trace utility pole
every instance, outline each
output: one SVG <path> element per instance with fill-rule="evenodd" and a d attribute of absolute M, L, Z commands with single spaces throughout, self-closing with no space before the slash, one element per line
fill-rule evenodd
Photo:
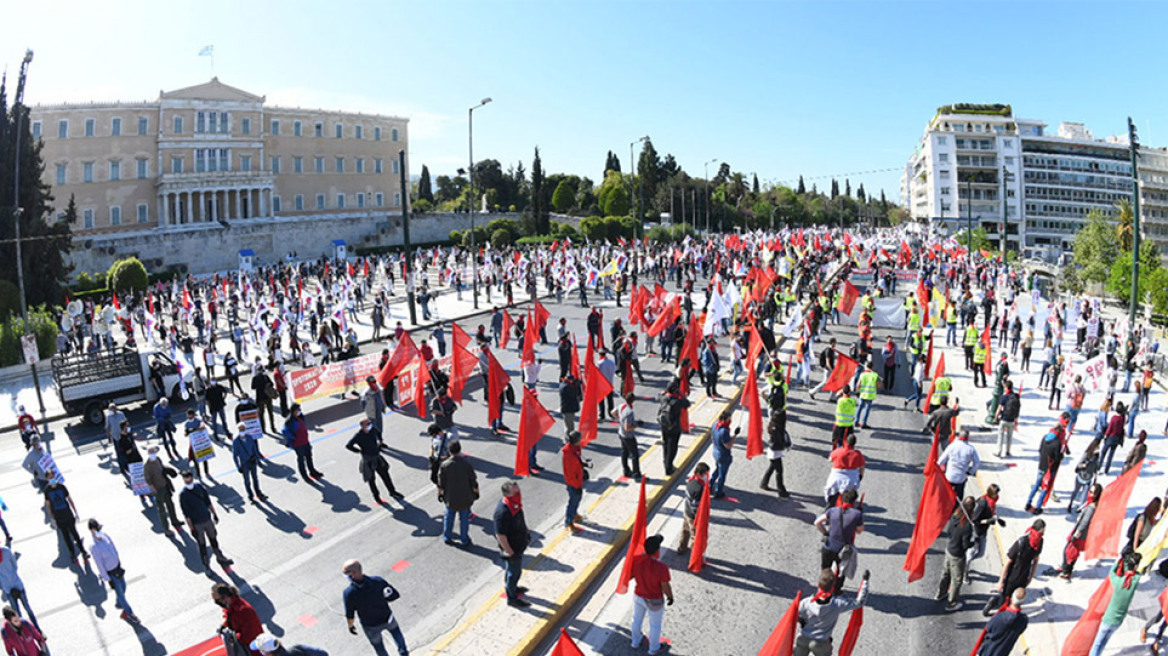
<path fill-rule="evenodd" d="M 1139 193 L 1140 181 L 1138 171 L 1138 152 L 1139 146 L 1137 130 L 1132 118 L 1128 117 L 1129 140 L 1132 175 L 1133 246 L 1132 256 L 1132 278 L 1131 295 L 1129 311 L 1129 337 L 1133 344 L 1136 324 L 1136 309 L 1140 301 L 1138 297 L 1140 238 L 1140 202 Z"/>
<path fill-rule="evenodd" d="M 634 161 L 633 157 L 634 151 L 634 145 L 638 143 L 643 143 L 649 140 L 649 136 L 645 136 L 630 143 L 630 165 L 630 198 L 633 202 L 631 207 L 636 208 L 637 214 L 637 224 L 640 225 L 643 221 L 643 215 L 640 204 L 643 199 L 643 186 L 641 194 L 637 195 L 636 178 L 636 172 L 637 166 Z M 636 236 L 636 232 L 634 232 L 634 237 Z"/>
<path fill-rule="evenodd" d="M 1002 214 L 1003 218 L 1000 238 L 1001 250 L 1003 262 L 1006 260 L 1008 223 L 1008 181 L 1013 179 L 1013 174 L 1009 173 L 1003 164 L 1001 173 L 1002 175 Z"/>
<path fill-rule="evenodd" d="M 403 238 L 407 270 L 405 279 L 409 314 L 411 324 L 417 325 L 415 298 L 416 285 L 409 231 L 409 196 L 407 184 L 406 159 L 404 148 L 399 153 L 399 163 L 400 183 L 402 191 L 401 205 L 403 228 Z"/>
<path fill-rule="evenodd" d="M 972 267 L 973 240 L 972 203 L 972 173 L 969 173 L 966 181 L 967 201 L 967 256 L 968 264 Z"/>
<path fill-rule="evenodd" d="M 468 147 L 469 163 L 468 176 L 469 180 L 468 209 L 470 215 L 471 237 L 472 280 L 473 296 L 473 306 L 476 311 L 479 307 L 479 299 L 477 265 L 477 251 L 475 241 L 475 220 L 473 174 L 474 169 L 473 150 L 473 111 L 493 101 L 489 96 L 481 100 L 479 105 L 468 109 Z"/>
<path fill-rule="evenodd" d="M 708 167 L 709 163 L 714 163 L 718 161 L 715 157 L 704 164 L 705 170 L 705 197 L 706 233 L 708 234 L 710 230 L 709 195 L 709 182 Z"/>
<path fill-rule="evenodd" d="M 13 107 L 16 116 L 14 146 L 13 201 L 14 234 L 15 238 L 15 255 L 21 314 L 25 326 L 28 326 L 27 301 L 24 279 L 21 237 L 21 227 L 23 216 L 23 209 L 20 205 L 20 183 L 21 139 L 23 131 L 23 118 L 26 112 L 23 100 L 28 67 L 33 59 L 33 51 L 28 48 L 22 61 L 18 81 Z M 43 423 L 46 416 L 46 412 L 35 362 L 29 362 Z"/>

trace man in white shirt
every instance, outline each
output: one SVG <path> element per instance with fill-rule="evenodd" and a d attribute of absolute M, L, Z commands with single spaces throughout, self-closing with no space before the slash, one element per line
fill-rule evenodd
<path fill-rule="evenodd" d="M 980 464 L 980 459 L 975 449 L 969 442 L 969 429 L 963 429 L 956 439 L 944 450 L 938 460 L 938 465 L 944 467 L 946 478 L 953 488 L 959 503 L 964 497 L 964 489 L 968 476 L 975 475 Z"/>

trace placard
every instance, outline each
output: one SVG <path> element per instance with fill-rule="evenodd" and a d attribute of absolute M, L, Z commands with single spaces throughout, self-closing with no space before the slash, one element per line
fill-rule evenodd
<path fill-rule="evenodd" d="M 140 462 L 129 464 L 130 482 L 133 493 L 138 496 L 144 496 L 152 494 L 152 489 L 146 481 L 144 474 L 144 464 Z"/>
<path fill-rule="evenodd" d="M 1097 315 L 1093 315 L 1087 322 L 1086 333 L 1088 339 L 1097 339 L 1099 336 L 1100 323 Z"/>
<path fill-rule="evenodd" d="M 257 439 L 263 438 L 262 425 L 260 421 L 259 413 L 258 409 L 250 409 L 239 412 L 239 421 L 245 425 L 245 433 Z"/>
<path fill-rule="evenodd" d="M 196 462 L 203 462 L 215 456 L 213 445 L 209 436 L 205 429 L 200 429 L 189 434 L 188 437 Z"/>
<path fill-rule="evenodd" d="M 45 473 L 46 479 L 51 483 L 64 483 L 64 478 L 51 454 L 46 452 L 37 463 Z"/>

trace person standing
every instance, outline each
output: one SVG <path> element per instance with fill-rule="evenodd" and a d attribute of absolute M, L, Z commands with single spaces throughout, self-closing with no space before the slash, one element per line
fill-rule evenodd
<path fill-rule="evenodd" d="M 441 385 L 438 390 L 438 393 L 430 404 L 430 409 L 434 416 L 434 422 L 442 431 L 450 435 L 451 439 L 457 439 L 458 431 L 457 427 L 454 422 L 454 414 L 457 410 L 457 406 L 453 399 L 450 397 L 447 385 Z"/>
<path fill-rule="evenodd" d="M 197 543 L 201 561 L 206 569 L 210 569 L 210 561 L 207 549 L 208 541 L 221 567 L 226 568 L 234 563 L 223 554 L 218 543 L 216 526 L 218 517 L 206 488 L 200 483 L 194 482 L 194 474 L 187 469 L 181 473 L 184 487 L 179 496 L 179 502 L 189 529 Z"/>
<path fill-rule="evenodd" d="M 458 440 L 453 440 L 446 445 L 451 456 L 439 466 L 437 481 L 439 500 L 445 503 L 445 510 L 443 522 L 443 535 L 445 544 L 454 545 L 452 535 L 456 515 L 459 522 L 460 539 L 464 547 L 469 547 L 472 543 L 469 534 L 470 510 L 475 500 L 479 499 L 479 490 L 476 473 L 467 456 L 462 453 L 461 444 Z"/>
<path fill-rule="evenodd" d="M 1011 545 L 1007 552 L 1007 559 L 1003 567 L 994 592 L 1001 596 L 992 595 L 983 610 L 984 615 L 989 616 L 999 599 L 1009 599 L 1015 590 L 1026 588 L 1032 580 L 1037 567 L 1043 544 L 1043 537 L 1045 530 L 1045 521 L 1037 518 L 1031 526 Z"/>
<path fill-rule="evenodd" d="M 1086 503 L 1080 510 L 1074 526 L 1067 538 L 1067 543 L 1063 553 L 1063 561 L 1060 569 L 1048 572 L 1053 574 L 1057 572 L 1059 577 L 1065 580 L 1070 580 L 1077 560 L 1086 546 L 1086 537 L 1096 509 L 1103 490 L 1102 485 L 1096 483 L 1090 486 L 1087 493 Z"/>
<path fill-rule="evenodd" d="M 1123 403 L 1119 401 L 1116 405 L 1116 413 L 1109 420 L 1103 436 L 1104 440 L 1100 458 L 1104 476 L 1108 475 L 1114 453 L 1123 445 L 1124 439 L 1126 409 Z"/>
<path fill-rule="evenodd" d="M 835 507 L 840 496 L 847 490 L 858 490 L 866 468 L 866 459 L 860 450 L 855 448 L 856 438 L 853 434 L 847 436 L 843 443 L 829 454 L 829 459 L 832 465 L 825 487 L 825 498 L 828 508 Z"/>
<path fill-rule="evenodd" d="M 383 393 L 378 387 L 376 377 L 371 375 L 366 378 L 367 387 L 361 398 L 362 407 L 365 417 L 371 420 L 373 427 L 377 430 L 379 434 L 383 434 L 384 430 L 383 418 L 386 410 L 386 407 Z"/>
<path fill-rule="evenodd" d="M 975 526 L 971 520 L 975 504 L 974 497 L 965 497 L 951 516 L 948 528 L 949 537 L 937 600 L 942 601 L 948 599 L 945 609 L 950 612 L 958 610 L 963 606 L 958 597 L 965 579 L 966 554 L 974 545 Z"/>
<path fill-rule="evenodd" d="M 242 475 L 249 501 L 254 502 L 257 498 L 261 501 L 267 500 L 267 496 L 263 494 L 260 488 L 258 477 L 258 466 L 260 459 L 259 447 L 256 439 L 247 432 L 246 424 L 240 423 L 237 427 L 237 434 L 232 443 L 232 452 L 233 460 L 238 472 Z"/>
<path fill-rule="evenodd" d="M 800 600 L 798 616 L 801 629 L 796 639 L 793 654 L 797 656 L 831 656 L 833 648 L 832 634 L 840 616 L 865 604 L 869 591 L 870 571 L 864 570 L 861 584 L 854 600 L 848 600 L 838 596 L 842 583 L 830 569 L 825 568 L 821 571 L 817 584 L 817 591 L 813 596 Z"/>
<path fill-rule="evenodd" d="M 719 358 L 715 349 L 715 345 L 712 336 L 702 342 L 701 351 L 699 357 L 707 395 L 712 398 L 717 398 L 717 383 L 719 374 L 720 366 Z"/>
<path fill-rule="evenodd" d="M 883 391 L 891 391 L 895 383 L 895 377 L 897 366 L 897 346 L 890 335 L 882 351 L 883 361 Z"/>
<path fill-rule="evenodd" d="M 690 407 L 690 401 L 680 393 L 680 381 L 675 377 L 669 384 L 662 398 L 658 413 L 658 420 L 662 436 L 663 448 L 663 461 L 666 476 L 672 476 L 675 471 L 674 462 L 677 453 L 680 437 L 682 431 L 681 418 L 682 411 Z"/>
<path fill-rule="evenodd" d="M 279 362 L 272 371 L 272 380 L 279 399 L 282 417 L 286 417 L 288 412 L 287 394 L 288 390 L 288 379 L 283 362 Z M 275 431 L 274 422 L 273 423 L 273 432 Z"/>
<path fill-rule="evenodd" d="M 208 412 L 208 419 L 210 423 L 213 437 L 217 438 L 221 426 L 224 433 L 229 433 L 225 411 L 228 390 L 216 379 L 211 379 L 208 384 L 206 391 L 206 400 Z"/>
<path fill-rule="evenodd" d="M 114 591 L 116 600 L 115 607 L 122 609 L 121 619 L 129 621 L 135 624 L 140 623 L 125 597 L 126 587 L 125 571 L 121 564 L 119 554 L 111 538 L 102 531 L 102 526 L 97 519 L 89 519 L 88 526 L 93 538 L 93 543 L 91 549 L 94 563 L 101 579 L 107 583 Z"/>
<path fill-rule="evenodd" d="M 871 364 L 868 364 L 859 378 L 859 396 L 860 400 L 856 420 L 857 418 L 858 428 L 869 429 L 868 421 L 870 413 L 878 392 L 879 380 L 879 376 L 872 369 Z"/>
<path fill-rule="evenodd" d="M 1012 381 L 1004 380 L 1004 392 L 993 422 L 998 424 L 997 458 L 1011 457 L 1010 450 L 1016 426 L 1016 422 L 1020 414 L 1020 395 L 1014 391 Z"/>
<path fill-rule="evenodd" d="M 313 448 L 308 435 L 307 421 L 299 404 L 293 404 L 291 408 L 282 433 L 286 443 L 293 448 L 296 454 L 298 470 L 303 481 L 308 482 L 313 478 L 317 479 L 324 478 L 323 474 L 316 469 L 313 462 Z"/>
<path fill-rule="evenodd" d="M 841 395 L 837 402 L 832 437 L 832 449 L 838 448 L 849 434 L 853 433 L 857 417 L 857 401 L 852 396 L 851 386 L 845 385 L 841 391 Z"/>
<path fill-rule="evenodd" d="M 1026 502 L 1025 510 L 1034 514 L 1041 514 L 1047 498 L 1053 489 L 1055 477 L 1063 456 L 1064 448 L 1063 441 L 1063 429 L 1060 423 L 1045 434 L 1039 448 L 1039 458 L 1037 474 L 1035 481 Z M 1031 504 L 1037 494 L 1038 502 L 1037 506 Z"/>
<path fill-rule="evenodd" d="M 241 597 L 237 588 L 227 583 L 214 583 L 211 589 L 211 597 L 214 603 L 223 608 L 224 621 L 222 626 L 223 630 L 231 632 L 240 645 L 247 647 L 264 631 L 261 620 L 252 605 Z M 249 653 L 255 654 L 254 650 Z"/>
<path fill-rule="evenodd" d="M 148 449 L 147 458 L 143 467 L 143 472 L 146 483 L 150 486 L 155 508 L 158 515 L 160 528 L 169 537 L 173 536 L 173 532 L 166 526 L 168 517 L 175 530 L 182 531 L 182 525 L 176 514 L 173 498 L 174 487 L 170 480 L 170 476 L 174 476 L 178 473 L 165 466 L 158 455 L 159 449 L 157 445 L 151 445 Z"/>
<path fill-rule="evenodd" d="M 964 498 L 964 489 L 968 477 L 976 474 L 980 464 L 980 459 L 975 448 L 969 442 L 969 429 L 963 429 L 957 439 L 947 446 L 940 456 L 937 464 L 944 468 L 947 481 L 951 484 L 958 500 Z"/>
<path fill-rule="evenodd" d="M 166 449 L 168 454 L 174 454 L 175 459 L 178 459 L 177 448 L 174 439 L 174 435 L 176 428 L 172 416 L 172 412 L 169 406 L 169 400 L 165 397 L 161 397 L 152 409 L 152 414 L 155 421 L 157 437 Z"/>
<path fill-rule="evenodd" d="M 71 560 L 76 560 L 79 554 L 87 560 L 90 556 L 84 547 L 82 539 L 77 530 L 76 523 L 79 516 L 73 500 L 64 484 L 55 478 L 45 489 L 45 508 L 53 527 L 59 531 L 70 553 Z"/>
<path fill-rule="evenodd" d="M 108 445 L 114 445 L 120 434 L 121 430 L 121 423 L 126 420 L 125 414 L 119 410 L 115 403 L 110 403 L 106 414 L 104 427 Z"/>
<path fill-rule="evenodd" d="M 383 632 L 389 632 L 394 641 L 400 656 L 408 656 L 409 652 L 404 636 L 389 604 L 400 598 L 400 593 L 383 578 L 364 574 L 360 562 L 352 558 L 343 564 L 342 571 L 350 582 L 343 594 L 344 610 L 349 632 L 353 635 L 357 635 L 356 619 L 360 621 L 362 631 L 378 656 L 389 656 L 383 641 Z"/>
<path fill-rule="evenodd" d="M 733 411 L 732 406 L 722 412 L 719 418 L 715 423 L 711 434 L 713 442 L 716 466 L 711 481 L 711 491 L 713 498 L 725 498 L 724 488 L 727 475 L 733 459 L 732 449 L 736 438 L 740 431 L 740 427 L 736 428 L 731 433 L 730 426 Z"/>
<path fill-rule="evenodd" d="M 773 473 L 778 494 L 781 498 L 788 498 L 790 494 L 785 486 L 783 468 L 783 457 L 786 451 L 791 448 L 790 438 L 785 429 L 786 421 L 786 410 L 772 413 L 767 425 L 769 465 L 762 478 L 760 489 L 771 490 L 769 483 Z"/>
<path fill-rule="evenodd" d="M 634 606 L 631 630 L 631 647 L 638 650 L 643 640 L 642 628 L 646 614 L 649 620 L 648 642 L 650 655 L 661 653 L 661 632 L 666 605 L 673 606 L 674 600 L 669 567 L 660 561 L 660 547 L 664 539 L 660 534 L 647 537 L 644 542 L 644 553 L 635 557 L 632 568 L 632 574 L 636 583 L 635 587 Z"/>
<path fill-rule="evenodd" d="M 10 656 L 40 656 L 48 653 L 46 639 L 33 622 L 24 623 L 17 611 L 10 606 L 5 606 L 3 610 L 4 624 L 0 631 L 4 644 L 6 652 Z"/>
<path fill-rule="evenodd" d="M 985 628 L 985 636 L 976 656 L 1009 656 L 1013 653 L 1015 644 L 1027 628 L 1029 621 L 1028 617 L 1021 611 L 1021 606 L 1025 599 L 1026 592 L 1025 588 L 1017 588 L 1002 607 L 989 620 Z"/>
<path fill-rule="evenodd" d="M 571 371 L 562 379 L 559 387 L 560 407 L 566 433 L 570 434 L 576 430 L 576 418 L 580 410 L 583 393 L 580 381 Z"/>
<path fill-rule="evenodd" d="M 636 429 L 639 423 L 636 417 L 634 409 L 635 394 L 625 394 L 624 401 L 617 411 L 618 423 L 618 435 L 621 445 L 621 460 L 624 476 L 638 482 L 642 479 L 639 461 L 640 455 L 639 448 L 636 438 Z"/>
<path fill-rule="evenodd" d="M 577 431 L 573 431 L 568 434 L 568 441 L 561 450 L 564 481 L 568 496 L 568 500 L 565 515 L 564 526 L 574 531 L 578 530 L 576 523 L 582 520 L 578 512 L 579 505 L 583 495 L 583 485 L 587 477 L 585 470 L 590 465 L 583 460 L 581 450 L 581 434 Z"/>
<path fill-rule="evenodd" d="M 680 555 L 688 552 L 690 540 L 696 530 L 694 524 L 698 507 L 701 501 L 705 488 L 709 483 L 709 465 L 704 462 L 700 462 L 694 469 L 694 473 L 685 484 L 685 501 L 683 507 L 683 524 L 676 553 Z"/>
<path fill-rule="evenodd" d="M 15 556 L 8 546 L 0 546 L 0 591 L 11 608 L 19 609 L 22 603 L 30 621 L 33 625 L 38 624 L 35 615 L 31 608 L 27 599 L 27 592 L 24 584 L 18 572 L 18 564 Z"/>
<path fill-rule="evenodd" d="M 966 553 L 965 578 L 966 585 L 970 582 L 970 573 L 973 561 L 984 555 L 988 531 L 991 525 L 996 522 L 1000 526 L 1005 527 L 1005 521 L 996 516 L 996 506 L 1000 493 L 1000 487 L 996 484 L 990 484 L 986 489 L 985 494 L 977 500 L 970 515 L 974 530 L 974 544 Z"/>
<path fill-rule="evenodd" d="M 142 457 L 136 445 L 135 438 L 131 430 L 128 420 L 123 422 L 118 440 L 116 446 L 118 453 L 120 463 L 122 467 L 121 472 L 126 479 L 128 485 L 130 478 L 129 466 L 133 464 L 142 462 Z"/>
<path fill-rule="evenodd" d="M 380 477 L 390 496 L 396 499 L 403 499 L 404 495 L 397 491 L 390 476 L 388 463 L 381 454 L 381 449 L 384 445 L 381 434 L 372 427 L 372 423 L 368 417 L 363 417 L 360 422 L 360 429 L 350 440 L 346 445 L 346 449 L 362 456 L 359 469 L 363 479 L 369 486 L 375 502 L 379 504 L 385 503 L 381 497 L 376 484 L 376 477 Z"/>
<path fill-rule="evenodd" d="M 530 542 L 530 535 L 524 517 L 521 492 L 518 483 L 508 479 L 501 486 L 503 496 L 497 506 L 493 516 L 495 536 L 499 545 L 504 566 L 504 583 L 508 605 L 517 608 L 528 608 L 531 603 L 521 598 L 528 589 L 519 585 L 522 572 L 522 562 L 523 554 Z"/>
<path fill-rule="evenodd" d="M 1131 604 L 1141 577 L 1139 570 L 1141 555 L 1135 552 L 1131 552 L 1124 555 L 1111 570 L 1108 576 L 1112 590 L 1111 598 L 1102 617 L 1095 639 L 1090 652 L 1090 656 L 1100 656 L 1115 633 L 1121 626 Z"/>

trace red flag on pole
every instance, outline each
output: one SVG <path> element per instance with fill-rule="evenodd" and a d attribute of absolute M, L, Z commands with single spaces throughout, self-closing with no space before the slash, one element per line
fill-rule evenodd
<path fill-rule="evenodd" d="M 463 391 L 478 362 L 478 358 L 463 346 L 454 343 L 452 349 L 452 359 L 449 391 L 452 399 L 461 404 L 463 397 Z"/>
<path fill-rule="evenodd" d="M 941 533 L 948 521 L 955 504 L 956 494 L 937 464 L 939 435 L 939 428 L 935 433 L 931 448 L 924 469 L 925 481 L 920 500 L 911 540 L 903 569 L 909 572 L 908 580 L 910 583 L 923 577 L 928 549 Z"/>
<path fill-rule="evenodd" d="M 503 315 L 502 328 L 502 333 L 500 341 L 500 346 L 505 349 L 508 345 L 511 334 L 514 326 L 514 322 L 509 313 L 504 309 L 502 313 Z"/>
<path fill-rule="evenodd" d="M 451 327 L 452 343 L 463 348 L 467 348 L 471 342 L 471 339 L 467 333 L 456 323 L 451 322 Z"/>
<path fill-rule="evenodd" d="M 525 326 L 524 341 L 520 363 L 523 368 L 535 362 L 534 346 L 538 338 L 537 318 L 529 311 Z"/>
<path fill-rule="evenodd" d="M 944 376 L 945 370 L 945 355 L 943 352 L 939 358 L 937 367 L 933 377 L 930 383 L 930 388 L 922 412 L 927 415 L 931 404 L 932 397 L 935 391 L 936 379 Z"/>
<path fill-rule="evenodd" d="M 510 378 L 506 371 L 498 362 L 492 353 L 488 353 L 488 420 L 493 428 L 496 419 L 501 418 L 502 406 L 501 396 L 508 386 Z"/>
<path fill-rule="evenodd" d="M 644 476 L 641 478 L 639 500 L 626 557 L 622 569 L 616 592 L 622 595 L 628 592 L 628 584 L 632 577 L 632 571 L 635 559 L 644 554 L 644 542 L 646 538 L 647 524 L 646 485 Z"/>
<path fill-rule="evenodd" d="M 853 378 L 858 365 L 857 361 L 842 353 L 838 353 L 835 365 L 829 377 L 823 384 L 822 389 L 829 392 L 837 392 L 850 383 Z"/>
<path fill-rule="evenodd" d="M 860 295 L 859 289 L 849 282 L 845 280 L 841 293 L 839 301 L 837 303 L 836 308 L 842 313 L 846 315 L 850 315 Z"/>
<path fill-rule="evenodd" d="M 383 388 L 387 387 L 393 379 L 397 377 L 405 367 L 416 360 L 420 362 L 419 352 L 409 333 L 403 333 L 402 338 L 396 346 L 391 356 L 378 375 L 378 384 Z"/>
<path fill-rule="evenodd" d="M 536 327 L 537 331 L 545 327 L 550 317 L 550 313 L 537 299 L 534 304 L 533 314 L 537 322 Z"/>
<path fill-rule="evenodd" d="M 701 499 L 694 520 L 694 541 L 688 566 L 689 571 L 696 573 L 701 571 L 705 563 L 705 553 L 708 543 L 708 537 L 710 506 L 710 485 L 708 480 L 702 479 L 703 489 Z"/>
<path fill-rule="evenodd" d="M 586 353 L 584 366 L 585 370 L 583 400 L 580 416 L 579 428 L 582 436 L 582 447 L 597 438 L 600 405 L 607 396 L 613 392 L 613 387 L 598 369 L 593 360 L 591 342 Z"/>
<path fill-rule="evenodd" d="M 1113 592 L 1112 586 L 1109 578 L 1104 578 L 1097 589 L 1090 598 L 1087 608 L 1082 614 L 1070 633 L 1064 641 L 1060 656 L 1088 656 L 1099 629 L 1103 614 L 1110 602 Z"/>
<path fill-rule="evenodd" d="M 759 652 L 759 656 L 792 656 L 798 624 L 798 612 L 803 592 L 800 590 L 793 601 L 776 626 Z"/>
<path fill-rule="evenodd" d="M 929 292 L 925 285 L 923 280 L 919 280 L 917 285 L 916 292 L 917 301 L 921 308 L 922 317 L 921 326 L 930 325 L 929 314 Z"/>
<path fill-rule="evenodd" d="M 742 392 L 748 414 L 748 435 L 746 449 L 747 460 L 764 453 L 763 440 L 762 410 L 757 377 L 756 357 L 762 345 L 756 328 L 751 331 L 746 363 L 747 373 L 747 379 Z"/>
<path fill-rule="evenodd" d="M 529 458 L 529 450 L 555 425 L 555 421 L 539 401 L 537 396 L 524 385 L 516 448 L 516 453 L 514 475 L 519 476 L 525 476 L 530 475 Z"/>
<path fill-rule="evenodd" d="M 573 347 L 571 353 L 571 370 L 573 375 L 579 378 L 583 375 L 581 371 L 578 352 L 578 346 L 575 335 L 573 333 Z M 591 360 L 592 356 L 592 340 L 589 340 L 587 357 Z"/>
<path fill-rule="evenodd" d="M 681 313 L 679 296 L 675 296 L 667 305 L 663 312 L 658 316 L 651 326 L 645 329 L 645 334 L 654 338 L 679 317 Z"/>
<path fill-rule="evenodd" d="M 570 637 L 565 628 L 561 628 L 561 632 L 558 640 L 550 656 L 584 656 L 583 653 Z"/>
<path fill-rule="evenodd" d="M 838 656 L 851 656 L 855 647 L 863 622 L 863 614 L 864 608 L 861 606 L 852 611 L 847 628 L 839 649 Z"/>
<path fill-rule="evenodd" d="M 417 366 L 415 372 L 414 404 L 417 416 L 424 419 L 427 415 L 426 392 L 426 387 L 431 379 L 429 368 L 420 356 L 417 360 Z"/>
<path fill-rule="evenodd" d="M 1106 486 L 1097 506 L 1087 534 L 1083 555 L 1087 560 L 1115 556 L 1118 552 L 1119 539 L 1129 499 L 1144 462 L 1140 461 L 1136 466 L 1119 476 Z"/>
<path fill-rule="evenodd" d="M 992 373 L 993 364 L 992 361 L 992 342 L 991 327 L 987 324 L 980 338 L 985 348 L 985 360 L 982 366 L 984 374 L 988 376 Z"/>

